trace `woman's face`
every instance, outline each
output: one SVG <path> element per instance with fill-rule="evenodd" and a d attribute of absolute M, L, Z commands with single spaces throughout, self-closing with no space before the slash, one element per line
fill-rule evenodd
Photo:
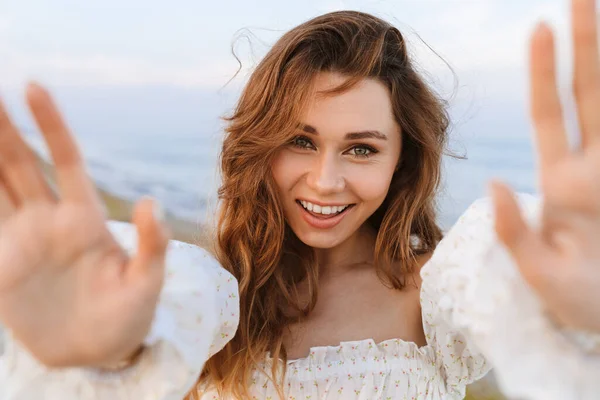
<path fill-rule="evenodd" d="M 344 242 L 375 212 L 385 199 L 400 156 L 401 146 L 401 131 L 394 118 L 388 89 L 381 82 L 368 78 L 341 94 L 324 96 L 321 92 L 339 85 L 345 80 L 345 76 L 335 73 L 321 73 L 316 78 L 314 94 L 305 114 L 299 124 L 297 135 L 290 144 L 279 152 L 272 165 L 272 172 L 281 197 L 287 222 L 300 240 L 311 247 L 324 249 L 334 247 Z"/>

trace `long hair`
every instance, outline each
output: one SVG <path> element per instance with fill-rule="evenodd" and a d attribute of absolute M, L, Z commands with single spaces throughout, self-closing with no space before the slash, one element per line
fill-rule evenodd
<path fill-rule="evenodd" d="M 282 147 L 288 145 L 296 130 L 314 88 L 314 78 L 320 72 L 338 72 L 349 78 L 341 85 L 327 93 L 332 95 L 347 90 L 364 78 L 377 79 L 388 88 L 395 118 L 402 130 L 402 147 L 401 162 L 393 177 L 388 194 L 382 205 L 367 221 L 377 229 L 374 263 L 380 278 L 393 288 L 400 290 L 405 286 L 408 275 L 415 271 L 417 255 L 432 251 L 443 235 L 436 222 L 435 197 L 440 180 L 442 158 L 446 143 L 449 120 L 446 105 L 425 82 L 411 63 L 402 33 L 387 22 L 366 13 L 351 11 L 327 13 L 308 21 L 285 33 L 276 43 L 253 72 L 228 122 L 221 155 L 222 185 L 219 190 L 220 203 L 217 230 L 216 253 L 221 265 L 235 276 L 239 283 L 240 317 L 239 327 L 233 339 L 207 362 L 201 378 L 217 388 L 222 396 L 231 395 L 237 398 L 249 398 L 248 387 L 254 372 L 260 369 L 268 353 L 274 360 L 287 360 L 282 336 L 285 328 L 310 313 L 317 301 L 318 268 L 312 250 L 298 239 L 287 225 L 270 169 L 272 159 Z M 274 362 L 267 373 L 283 393 L 285 363 Z M 307 306 L 300 303 L 296 288 L 301 281 L 306 281 L 311 301 Z"/>

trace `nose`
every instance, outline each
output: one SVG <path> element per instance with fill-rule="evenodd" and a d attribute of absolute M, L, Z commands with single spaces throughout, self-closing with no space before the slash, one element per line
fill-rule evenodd
<path fill-rule="evenodd" d="M 320 157 L 316 158 L 313 165 L 311 165 L 310 170 L 307 176 L 307 185 L 318 194 L 323 195 L 335 194 L 344 191 L 346 182 L 343 174 L 341 166 L 336 158 L 334 154 L 324 154 Z"/>

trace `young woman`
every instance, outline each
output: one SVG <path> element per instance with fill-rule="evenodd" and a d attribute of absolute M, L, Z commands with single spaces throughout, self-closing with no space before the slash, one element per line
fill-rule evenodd
<path fill-rule="evenodd" d="M 0 399 L 181 399 L 185 397 L 205 399 L 461 399 L 467 384 L 483 376 L 493 366 L 508 395 L 538 399 L 596 398 L 599 392 L 600 357 L 593 354 L 593 331 L 600 331 L 600 179 L 600 80 L 594 0 L 573 0 L 575 83 L 582 142 L 575 152 L 568 148 L 555 81 L 553 39 L 544 24 L 533 33 L 531 69 L 532 109 L 540 158 L 540 179 L 544 203 L 525 195 L 516 200 L 502 184 L 492 185 L 495 208 L 487 198 L 473 204 L 444 238 L 435 220 L 435 198 L 449 120 L 444 106 L 415 70 L 400 32 L 380 19 L 359 12 L 339 12 L 320 16 L 287 32 L 254 71 L 228 126 L 221 158 L 223 179 L 215 259 L 197 247 L 167 240 L 168 234 L 149 199 L 138 203 L 132 225 L 105 222 L 102 207 L 87 176 L 73 140 L 48 94 L 36 84 L 28 88 L 28 102 L 51 151 L 56 167 L 60 199 L 45 183 L 31 153 L 3 110 L 0 114 L 0 162 L 2 181 L 0 196 L 0 319 L 7 329 L 0 371 Z"/>

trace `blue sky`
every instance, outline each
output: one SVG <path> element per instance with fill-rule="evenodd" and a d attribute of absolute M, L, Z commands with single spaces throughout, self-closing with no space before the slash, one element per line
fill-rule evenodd
<path fill-rule="evenodd" d="M 444 94 L 451 94 L 454 87 L 448 70 L 438 57 L 420 42 L 416 33 L 451 64 L 457 74 L 459 84 L 453 104 L 461 110 L 457 119 L 476 117 L 482 125 L 509 118 L 524 122 L 527 90 L 526 69 L 528 36 L 536 22 L 543 18 L 551 22 L 560 36 L 561 84 L 567 90 L 569 81 L 568 0 L 311 0 L 302 1 L 262 0 L 253 1 L 227 0 L 208 2 L 193 0 L 155 1 L 125 0 L 0 0 L 0 91 L 20 121 L 26 114 L 22 104 L 22 88 L 27 80 L 35 79 L 49 86 L 58 97 L 74 126 L 90 132 L 101 122 L 117 119 L 123 132 L 146 130 L 151 126 L 179 126 L 183 130 L 212 121 L 208 131 L 219 132 L 217 117 L 230 109 L 240 88 L 254 65 L 283 32 L 312 17 L 333 10 L 352 9 L 370 12 L 394 23 L 405 35 L 418 63 Z M 245 70 L 228 87 L 221 89 L 235 72 L 238 65 L 231 53 L 231 45 L 235 42 Z M 249 41 L 234 39 L 248 28 L 253 35 Z"/>
<path fill-rule="evenodd" d="M 190 87 L 217 87 L 226 82 L 236 69 L 236 63 L 230 53 L 231 44 L 241 28 L 253 28 L 255 58 L 259 58 L 267 48 L 260 41 L 270 44 L 284 31 L 318 14 L 339 9 L 353 9 L 371 12 L 393 22 L 416 43 L 412 30 L 416 32 L 447 59 L 459 72 L 478 75 L 513 73 L 524 66 L 527 34 L 541 15 L 556 23 L 561 33 L 566 33 L 567 2 L 563 0 L 365 0 L 253 1 L 227 0 L 211 2 L 196 0 L 157 1 L 123 0 L 84 1 L 72 0 L 2 0 L 0 4 L 0 83 L 2 87 L 22 85 L 26 79 L 35 78 L 55 86 L 126 85 L 162 84 Z M 420 59 L 433 74 L 442 67 L 428 51 Z M 248 66 L 252 64 L 247 45 L 240 41 L 238 47 Z"/>

